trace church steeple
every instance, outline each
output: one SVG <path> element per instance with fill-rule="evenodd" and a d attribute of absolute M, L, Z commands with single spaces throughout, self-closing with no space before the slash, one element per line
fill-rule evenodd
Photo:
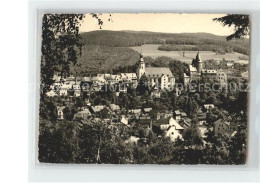
<path fill-rule="evenodd" d="M 202 71 L 202 61 L 200 57 L 199 50 L 196 57 L 197 67 L 198 74 L 199 73 L 203 72 Z"/>
<path fill-rule="evenodd" d="M 201 58 L 200 57 L 199 50 L 196 56 L 197 63 L 198 62 L 202 62 Z"/>
<path fill-rule="evenodd" d="M 137 74 L 138 79 L 142 78 L 141 77 L 145 72 L 145 63 L 143 57 L 142 53 L 141 55 L 140 53 L 139 65 L 138 69 Z"/>

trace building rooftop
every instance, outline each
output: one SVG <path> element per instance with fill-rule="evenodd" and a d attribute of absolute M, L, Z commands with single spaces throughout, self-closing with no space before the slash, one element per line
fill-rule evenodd
<path fill-rule="evenodd" d="M 175 114 L 177 115 L 181 115 L 181 112 L 179 110 L 175 110 Z"/>
<path fill-rule="evenodd" d="M 134 109 L 130 110 L 130 112 L 136 114 L 141 113 L 141 109 Z"/>
<path fill-rule="evenodd" d="M 172 73 L 169 68 L 165 67 L 146 67 L 145 71 L 145 75 L 149 78 L 157 78 L 162 76 L 165 75 L 169 77 L 174 77 Z"/>
<path fill-rule="evenodd" d="M 110 104 L 109 107 L 113 110 L 120 110 L 120 107 L 118 105 L 114 104 Z"/>
<path fill-rule="evenodd" d="M 99 112 L 106 107 L 103 105 L 99 105 L 97 106 L 93 106 L 91 107 L 94 112 Z"/>
<path fill-rule="evenodd" d="M 153 109 L 151 108 L 145 108 L 143 109 L 145 113 L 146 111 L 146 113 L 151 111 Z"/>
<path fill-rule="evenodd" d="M 62 110 L 66 108 L 67 107 L 63 106 L 61 106 L 57 107 L 58 112 L 60 110 Z"/>

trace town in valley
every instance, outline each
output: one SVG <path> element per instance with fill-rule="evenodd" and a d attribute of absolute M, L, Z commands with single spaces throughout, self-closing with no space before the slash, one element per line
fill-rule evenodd
<path fill-rule="evenodd" d="M 249 90 L 248 81 L 248 63 L 241 63 L 237 60 L 247 60 L 247 55 L 242 52 L 245 56 L 238 59 L 224 58 L 225 53 L 220 53 L 214 46 L 213 53 L 224 57 L 220 59 L 213 59 L 204 58 L 205 51 L 195 48 L 195 51 L 185 50 L 176 50 L 179 56 L 189 61 L 183 61 L 165 56 L 152 57 L 142 50 L 142 45 L 153 44 L 148 42 L 139 44 L 140 51 L 127 47 L 133 55 L 129 64 L 112 66 L 108 70 L 99 63 L 97 57 L 108 60 L 114 52 L 118 52 L 117 47 L 105 46 L 99 43 L 96 50 L 111 49 L 112 54 L 105 56 L 99 56 L 93 52 L 93 57 L 97 62 L 95 67 L 87 63 L 81 58 L 82 65 L 75 65 L 69 72 L 65 72 L 63 67 L 57 67 L 52 71 L 48 89 L 41 91 L 39 118 L 40 129 L 39 142 L 39 161 L 50 163 L 94 163 L 117 164 L 242 164 L 246 163 L 247 145 L 247 98 Z M 168 34 L 166 38 L 158 40 L 163 48 L 173 45 L 166 42 Z M 227 46 L 225 52 L 237 54 L 234 50 L 228 51 L 233 46 Z M 92 45 L 83 46 L 87 49 L 93 49 Z M 193 57 L 187 57 L 188 53 L 193 53 Z M 125 32 L 136 36 L 137 33 Z M 104 31 L 105 35 L 110 33 Z M 186 43 L 191 48 L 190 43 Z M 140 33 L 141 36 L 146 33 Z"/>

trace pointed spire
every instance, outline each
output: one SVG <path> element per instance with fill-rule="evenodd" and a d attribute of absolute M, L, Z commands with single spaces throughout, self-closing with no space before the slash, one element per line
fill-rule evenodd
<path fill-rule="evenodd" d="M 198 62 L 202 62 L 201 58 L 200 57 L 199 50 L 196 57 L 196 58 Z"/>

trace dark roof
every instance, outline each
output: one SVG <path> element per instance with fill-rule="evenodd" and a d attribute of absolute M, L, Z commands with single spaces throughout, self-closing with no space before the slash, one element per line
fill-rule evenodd
<path fill-rule="evenodd" d="M 206 118 L 206 113 L 201 113 L 197 115 L 198 120 L 205 120 Z"/>
<path fill-rule="evenodd" d="M 223 122 L 222 119 L 219 119 L 215 121 L 214 124 L 217 123 Z"/>
<path fill-rule="evenodd" d="M 169 121 L 171 117 L 167 117 L 169 118 L 162 118 L 154 122 L 155 127 L 156 126 L 159 126 L 165 124 L 169 124 Z"/>
<path fill-rule="evenodd" d="M 139 122 L 141 124 L 150 124 L 151 120 L 152 119 L 140 119 Z"/>

